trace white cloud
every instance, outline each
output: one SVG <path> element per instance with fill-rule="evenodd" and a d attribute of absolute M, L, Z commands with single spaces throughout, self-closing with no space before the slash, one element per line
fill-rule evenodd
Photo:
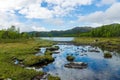
<path fill-rule="evenodd" d="M 32 21 L 28 24 L 24 23 L 26 22 L 21 22 L 19 21 L 19 17 L 20 16 L 16 15 L 16 11 L 18 11 L 18 13 L 24 15 L 24 17 L 28 18 L 29 19 L 34 19 L 32 18 L 38 19 L 42 19 L 46 22 L 50 23 L 52 25 L 63 25 L 64 23 L 64 21 L 60 20 L 59 17 L 62 17 L 69 14 L 69 12 L 75 9 L 75 7 L 79 5 L 79 6 L 84 5 L 88 5 L 92 4 L 92 0 L 0 0 L 0 29 L 7 28 L 11 26 L 12 25 L 14 25 L 20 27 L 21 31 L 27 31 L 38 30 L 36 31 L 46 30 L 45 28 L 40 26 L 40 27 L 32 22 Z M 43 1 L 48 3 L 48 5 L 54 5 L 56 6 L 51 6 L 52 8 L 52 10 L 51 10 L 46 7 L 42 7 L 41 4 Z M 54 18 L 54 17 L 58 17 L 59 18 Z"/>
<path fill-rule="evenodd" d="M 5 13 L 0 11 L 0 29 L 4 29 L 3 28 L 5 29 L 11 26 L 12 25 L 16 24 L 17 22 L 17 18 L 16 20 L 17 17 L 14 13 L 10 12 Z"/>
<path fill-rule="evenodd" d="M 63 16 L 67 14 L 72 10 L 73 10 L 75 6 L 80 5 L 90 5 L 92 2 L 92 0 L 0 0 L 0 11 L 2 12 L 6 12 L 10 11 L 8 12 L 13 12 L 14 14 L 15 10 L 18 10 L 20 14 L 22 14 L 26 16 L 28 18 L 40 18 L 38 19 L 50 18 Z M 41 4 L 43 1 L 48 3 L 48 5 L 52 4 L 56 6 L 53 6 L 53 10 L 50 10 L 46 7 L 42 7 Z"/>
<path fill-rule="evenodd" d="M 48 31 L 43 27 L 32 26 L 32 29 L 35 31 Z"/>
<path fill-rule="evenodd" d="M 50 18 L 52 19 L 45 19 L 43 22 L 48 24 L 56 26 L 60 26 L 64 24 L 64 21 L 61 19 L 54 19 Z"/>
<path fill-rule="evenodd" d="M 49 11 L 48 9 L 41 7 L 39 7 L 39 4 L 35 4 L 37 5 L 31 4 L 33 5 L 30 5 L 23 9 L 18 12 L 21 14 L 27 15 L 25 16 L 28 18 L 39 18 L 37 19 L 41 18 L 39 19 L 43 18 L 41 19 L 47 18 L 51 18 L 52 16 L 52 11 Z"/>
<path fill-rule="evenodd" d="M 24 15 L 28 18 L 36 18 L 43 19 L 48 18 L 59 17 L 63 16 L 67 14 L 71 11 L 75 9 L 73 8 L 78 5 L 90 5 L 92 2 L 92 0 L 83 0 L 85 1 L 81 0 L 43 0 L 46 2 L 50 5 L 51 4 L 56 6 L 52 6 L 52 8 L 54 9 L 50 10 L 46 7 L 41 7 L 40 5 L 42 2 L 42 0 L 40 0 L 36 3 L 32 3 L 23 7 L 19 12 L 19 13 Z"/>
<path fill-rule="evenodd" d="M 97 5 L 97 6 L 108 5 L 116 3 L 118 0 L 100 0 L 102 1 L 98 4 Z"/>
<path fill-rule="evenodd" d="M 108 24 L 115 23 L 120 23 L 120 17 L 119 13 L 120 9 L 120 3 L 116 3 L 114 4 L 104 12 L 103 11 L 99 11 L 92 13 L 88 15 L 82 16 L 79 17 L 79 22 L 81 22 L 81 23 L 83 22 L 86 23 L 84 22 L 89 23 L 104 24 Z"/>
<path fill-rule="evenodd" d="M 23 32 L 28 31 L 26 32 L 31 31 L 44 31 L 47 30 L 43 27 L 39 26 L 35 23 L 31 21 L 27 21 L 26 23 L 23 23 L 18 20 L 18 18 L 14 13 L 10 12 L 4 13 L 5 12 L 0 12 L 0 31 L 2 29 L 6 29 L 11 26 L 13 25 L 17 27 L 18 28 L 19 27 L 21 32 Z M 29 24 L 28 25 L 28 23 L 29 23 Z M 37 26 L 37 27 L 36 28 L 36 26 Z"/>

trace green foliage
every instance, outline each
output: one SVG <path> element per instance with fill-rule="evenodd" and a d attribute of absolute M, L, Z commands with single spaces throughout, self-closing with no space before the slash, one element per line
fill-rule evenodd
<path fill-rule="evenodd" d="M 60 78 L 56 76 L 56 77 L 49 75 L 48 78 L 48 80 L 62 80 Z"/>
<path fill-rule="evenodd" d="M 27 33 L 20 33 L 19 27 L 17 30 L 15 26 L 12 26 L 6 30 L 0 30 L 0 39 L 19 39 L 23 38 L 27 39 L 31 37 L 33 36 L 31 36 Z"/>
<path fill-rule="evenodd" d="M 38 34 L 34 36 L 38 37 L 40 36 L 47 37 L 52 37 L 50 36 L 57 37 L 64 37 L 62 36 L 68 37 L 72 37 L 70 36 L 75 37 L 120 37 L 120 24 L 112 24 L 108 25 L 104 25 L 96 28 L 88 27 L 76 27 L 72 29 L 64 31 L 57 31 L 43 32 L 29 32 L 32 34 Z"/>
<path fill-rule="evenodd" d="M 105 25 L 94 29 L 89 33 L 91 37 L 120 37 L 120 24 L 112 24 L 110 25 Z"/>
<path fill-rule="evenodd" d="M 54 31 L 46 32 L 48 31 L 44 32 L 46 31 L 42 32 L 31 32 L 28 34 L 34 34 L 34 36 L 39 37 L 66 37 L 75 36 L 73 37 L 79 36 L 79 34 L 91 31 L 92 28 L 90 27 L 75 27 L 75 28 L 63 31 Z"/>

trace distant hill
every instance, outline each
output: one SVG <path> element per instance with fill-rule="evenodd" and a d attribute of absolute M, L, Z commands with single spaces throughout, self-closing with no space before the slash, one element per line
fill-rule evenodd
<path fill-rule="evenodd" d="M 35 36 L 40 37 L 52 37 L 50 36 L 55 37 L 63 37 L 67 36 L 65 37 L 74 36 L 78 36 L 79 34 L 91 31 L 93 28 L 91 27 L 75 27 L 75 28 L 67 30 L 62 31 L 64 30 L 59 31 L 53 30 L 55 31 L 46 32 L 48 31 L 44 32 L 46 31 L 38 32 L 35 31 L 29 33 L 31 34 L 35 34 Z"/>
<path fill-rule="evenodd" d="M 30 32 L 30 34 L 33 34 L 37 37 L 78 37 L 76 36 L 85 37 L 120 37 L 120 24 L 108 24 L 110 25 L 105 25 L 98 27 L 94 28 L 90 27 L 75 27 L 75 28 L 63 31 L 57 31 L 43 32 L 39 32 L 33 31 L 35 32 Z"/>

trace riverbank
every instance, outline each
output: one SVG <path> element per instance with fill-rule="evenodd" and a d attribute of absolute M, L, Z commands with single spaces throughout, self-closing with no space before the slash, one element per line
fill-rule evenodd
<path fill-rule="evenodd" d="M 78 37 L 74 39 L 73 42 L 78 45 L 87 45 L 98 46 L 104 50 L 105 48 L 105 50 L 114 51 L 120 52 L 120 38 L 98 38 L 84 37 Z"/>
<path fill-rule="evenodd" d="M 35 56 L 36 52 L 38 52 L 39 48 L 41 47 L 48 46 L 52 46 L 54 43 L 50 41 L 42 40 L 38 39 L 40 40 L 36 40 L 31 39 L 27 40 L 22 40 L 18 41 L 20 40 L 14 42 L 14 40 L 12 41 L 13 40 L 6 42 L 7 41 L 6 39 L 4 43 L 4 39 L 3 42 L 0 42 L 0 80 L 8 79 L 15 80 L 30 80 L 37 75 L 41 75 L 45 74 L 42 72 L 38 72 L 34 70 L 31 70 L 25 69 L 25 67 L 30 65 L 36 63 L 37 59 L 36 61 L 37 58 L 39 61 L 41 57 L 39 57 L 39 60 L 38 57 Z M 48 80 L 52 80 L 53 79 L 48 78 Z M 52 58 L 49 57 L 45 57 L 50 59 Z M 19 62 L 19 63 L 15 61 L 18 60 Z M 57 79 L 59 78 L 55 79 L 54 80 L 59 80 Z M 53 76 L 52 78 L 54 78 Z"/>

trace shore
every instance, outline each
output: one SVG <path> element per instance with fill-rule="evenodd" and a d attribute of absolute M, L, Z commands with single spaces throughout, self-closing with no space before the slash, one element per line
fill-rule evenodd
<path fill-rule="evenodd" d="M 115 51 L 120 52 L 120 38 L 98 38 L 84 37 L 77 37 L 72 41 L 77 45 L 88 45 L 97 46 L 103 49 L 111 51 Z"/>
<path fill-rule="evenodd" d="M 37 75 L 41 76 L 41 75 L 45 74 L 42 72 L 38 72 L 34 70 L 30 70 L 24 68 L 28 66 L 29 66 L 35 63 L 42 58 L 47 58 L 51 59 L 50 56 L 51 55 L 45 55 L 48 57 L 36 57 L 35 55 L 38 51 L 40 47 L 48 46 L 52 46 L 54 43 L 50 41 L 42 40 L 36 40 L 30 39 L 28 40 L 22 40 L 16 41 L 12 40 L 7 42 L 4 42 L 4 41 L 0 43 L 0 80 L 8 79 L 15 80 L 30 80 Z M 55 80 L 59 80 L 59 78 L 53 77 L 48 77 L 48 80 L 51 80 L 51 78 Z M 18 65 L 17 63 L 16 65 L 15 60 L 19 60 L 20 62 Z"/>

